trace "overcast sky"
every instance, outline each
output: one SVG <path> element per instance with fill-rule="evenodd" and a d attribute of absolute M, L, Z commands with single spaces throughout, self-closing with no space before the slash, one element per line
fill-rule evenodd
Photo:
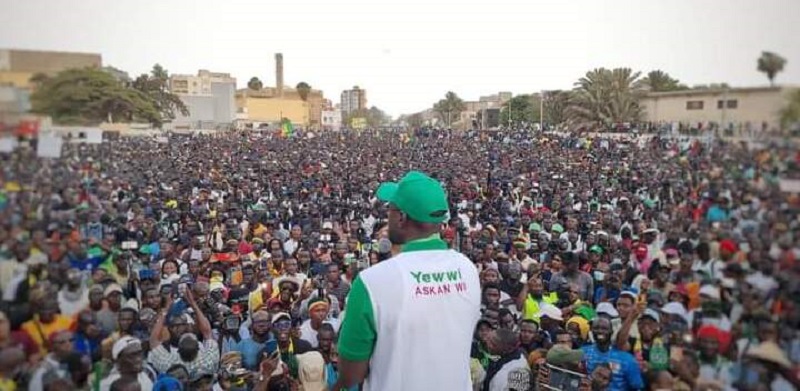
<path fill-rule="evenodd" d="M 567 89 L 590 68 L 625 66 L 644 71 L 660 68 L 690 85 L 724 82 L 737 86 L 766 85 L 767 78 L 756 70 L 756 59 L 764 49 L 778 52 L 789 60 L 785 69 L 777 78 L 778 83 L 800 84 L 800 0 L 552 0 L 496 0 L 492 1 L 452 0 L 367 0 L 361 1 L 277 0 L 195 0 L 0 0 L 0 48 L 12 48 L 95 52 L 102 53 L 104 65 L 113 65 L 134 75 L 148 70 L 155 63 L 160 63 L 173 73 L 195 73 L 199 68 L 232 73 L 243 87 L 251 76 L 258 76 L 267 85 L 274 85 L 274 52 L 284 52 L 285 80 L 289 86 L 304 81 L 324 91 L 326 97 L 338 103 L 341 90 L 357 85 L 368 90 L 368 102 L 394 115 L 425 109 L 451 89 L 467 101 L 502 90 L 520 93 L 551 89 Z"/>

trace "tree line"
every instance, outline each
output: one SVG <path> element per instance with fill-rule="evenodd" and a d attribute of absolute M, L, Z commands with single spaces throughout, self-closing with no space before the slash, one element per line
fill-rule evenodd
<path fill-rule="evenodd" d="M 32 112 L 50 116 L 57 123 L 67 125 L 96 125 L 102 122 L 143 122 L 158 127 L 176 118 L 176 112 L 188 117 L 189 110 L 176 94 L 171 93 L 169 86 L 169 72 L 159 64 L 155 64 L 149 74 L 143 74 L 132 80 L 126 78 L 124 73 L 114 68 L 86 68 L 65 70 L 52 77 L 42 74 L 35 75 L 30 79 L 36 89 L 31 96 Z"/>
<path fill-rule="evenodd" d="M 554 126 L 564 126 L 575 129 L 584 128 L 596 129 L 619 123 L 634 122 L 641 120 L 644 112 L 640 102 L 647 93 L 705 89 L 719 89 L 730 88 L 726 83 L 688 86 L 662 70 L 653 70 L 644 75 L 629 68 L 598 68 L 589 71 L 575 82 L 573 89 L 548 91 L 515 96 L 503 104 L 500 114 L 500 123 L 504 126 L 526 123 L 531 124 L 541 122 Z M 450 90 L 444 98 L 433 105 L 433 110 L 440 122 L 449 127 L 459 119 L 466 106 L 463 100 Z M 772 86 L 777 74 L 783 70 L 786 60 L 778 54 L 764 51 L 757 61 L 757 70 L 765 74 Z M 782 126 L 800 121 L 800 92 L 791 95 L 788 106 L 781 111 Z M 421 126 L 424 121 L 420 112 L 404 117 L 410 126 L 415 127 Z"/>

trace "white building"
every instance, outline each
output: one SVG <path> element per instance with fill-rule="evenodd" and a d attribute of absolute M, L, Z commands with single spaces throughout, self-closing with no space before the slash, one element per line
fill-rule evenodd
<path fill-rule="evenodd" d="M 170 90 L 179 96 L 189 110 L 189 116 L 184 116 L 180 113 L 176 113 L 176 118 L 173 123 L 175 128 L 192 129 L 208 129 L 225 128 L 231 125 L 236 118 L 236 106 L 235 102 L 236 80 L 227 73 L 219 73 L 206 70 L 199 70 L 197 75 L 183 75 L 175 74 L 170 77 Z"/>
<path fill-rule="evenodd" d="M 340 131 L 342 124 L 342 111 L 338 110 L 323 110 L 321 115 L 322 117 L 322 129 L 325 131 Z"/>

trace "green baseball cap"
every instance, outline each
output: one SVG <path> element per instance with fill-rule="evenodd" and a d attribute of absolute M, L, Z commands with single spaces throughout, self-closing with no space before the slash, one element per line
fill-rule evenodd
<path fill-rule="evenodd" d="M 422 223 L 440 223 L 446 220 L 448 212 L 448 203 L 445 191 L 438 181 L 419 171 L 410 171 L 397 182 L 384 182 L 378 188 L 376 194 L 378 199 L 391 204 L 409 216 L 412 220 Z"/>
<path fill-rule="evenodd" d="M 604 252 L 602 247 L 599 245 L 594 245 L 589 248 L 589 252 L 601 254 Z"/>

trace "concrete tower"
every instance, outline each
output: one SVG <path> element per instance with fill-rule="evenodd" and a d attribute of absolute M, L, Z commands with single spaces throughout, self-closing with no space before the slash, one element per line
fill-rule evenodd
<path fill-rule="evenodd" d="M 283 58 L 282 53 L 275 53 L 276 71 L 276 85 L 277 93 L 279 97 L 283 97 L 284 82 L 283 63 Z"/>

